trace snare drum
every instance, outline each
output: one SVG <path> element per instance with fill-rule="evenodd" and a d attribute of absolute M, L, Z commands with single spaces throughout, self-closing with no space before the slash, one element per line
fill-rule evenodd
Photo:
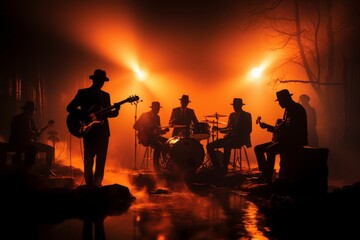
<path fill-rule="evenodd" d="M 199 141 L 202 140 L 206 139 L 210 137 L 210 127 L 208 123 L 202 122 L 198 122 L 200 123 L 194 123 L 192 126 L 192 138 L 193 138 Z"/>
<path fill-rule="evenodd" d="M 182 172 L 190 173 L 194 173 L 202 164 L 204 160 L 205 154 L 204 150 L 203 145 L 196 140 L 192 138 L 184 138 L 174 137 L 169 139 L 165 144 L 162 151 L 162 160 L 166 166 L 165 170 L 177 173 Z"/>

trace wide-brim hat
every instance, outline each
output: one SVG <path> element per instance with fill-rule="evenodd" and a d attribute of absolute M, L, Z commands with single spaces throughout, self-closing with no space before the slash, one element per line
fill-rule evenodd
<path fill-rule="evenodd" d="M 282 89 L 284 90 L 281 90 L 277 92 L 276 93 L 277 99 L 275 101 L 290 99 L 293 94 L 289 94 L 291 93 L 286 89 Z"/>
<path fill-rule="evenodd" d="M 159 108 L 161 108 L 163 107 L 159 104 L 161 103 L 157 101 L 153 101 L 155 102 L 152 102 L 151 106 L 148 107 L 152 108 L 157 107 Z"/>
<path fill-rule="evenodd" d="M 101 69 L 97 69 L 95 70 L 93 75 L 89 76 L 90 79 L 94 80 L 94 79 L 106 81 L 109 81 L 109 79 L 106 75 L 106 71 L 105 71 Z"/>
<path fill-rule="evenodd" d="M 189 100 L 189 96 L 187 95 L 182 95 L 182 96 L 179 100 L 182 102 L 192 102 Z"/>
<path fill-rule="evenodd" d="M 230 104 L 232 105 L 245 105 L 243 102 L 242 98 L 234 98 L 233 101 L 234 102 Z"/>
<path fill-rule="evenodd" d="M 27 101 L 23 104 L 25 105 L 21 107 L 22 109 L 27 110 L 34 110 L 32 111 L 36 110 L 35 105 L 36 104 L 32 101 Z"/>

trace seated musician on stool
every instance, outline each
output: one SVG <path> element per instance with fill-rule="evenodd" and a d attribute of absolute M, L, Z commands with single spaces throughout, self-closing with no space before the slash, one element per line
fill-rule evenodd
<path fill-rule="evenodd" d="M 15 160 L 18 165 L 20 162 L 21 153 L 24 153 L 25 157 L 25 166 L 26 170 L 31 171 L 31 167 L 35 164 L 35 160 L 37 152 L 46 152 L 46 175 L 48 176 L 52 175 L 52 176 L 56 175 L 52 172 L 52 168 L 54 159 L 54 149 L 52 146 L 38 142 L 37 143 L 37 139 L 41 134 L 48 126 L 54 124 L 51 120 L 48 125 L 40 129 L 38 129 L 35 123 L 33 116 L 36 110 L 35 105 L 33 101 L 26 101 L 24 106 L 22 108 L 24 112 L 12 117 L 11 124 L 9 140 L 9 148 L 17 153 Z"/>
<path fill-rule="evenodd" d="M 218 130 L 226 135 L 222 138 L 221 138 L 207 144 L 206 148 L 213 166 L 216 170 L 226 174 L 230 158 L 232 148 L 240 147 L 244 145 L 247 147 L 251 147 L 251 142 L 250 135 L 252 131 L 252 117 L 250 113 L 243 110 L 242 108 L 244 104 L 242 98 L 234 98 L 232 103 L 234 111 L 230 114 L 226 128 L 220 128 L 214 127 L 214 130 Z M 223 162 L 220 162 L 217 157 L 216 150 L 218 148 L 224 148 L 224 155 Z"/>
<path fill-rule="evenodd" d="M 172 135 L 173 137 L 177 136 L 182 137 L 190 137 L 190 125 L 194 123 L 198 123 L 198 119 L 197 118 L 194 110 L 190 108 L 188 108 L 188 104 L 191 102 L 188 95 L 183 95 L 181 99 L 179 99 L 181 104 L 181 106 L 173 109 L 172 110 L 171 116 L 169 122 L 170 126 L 174 127 L 174 129 Z"/>
<path fill-rule="evenodd" d="M 293 101 L 292 96 L 287 89 L 276 92 L 277 99 L 276 99 L 281 107 L 285 109 L 284 114 L 282 119 L 278 120 L 276 126 L 272 126 L 265 123 L 260 122 L 260 127 L 266 129 L 268 131 L 273 133 L 273 141 L 261 144 L 254 147 L 255 154 L 258 162 L 259 169 L 262 173 L 260 180 L 271 184 L 274 170 L 275 158 L 277 154 L 281 155 L 286 152 L 288 154 L 294 153 L 298 148 L 307 144 L 307 118 L 305 109 L 302 105 Z M 289 171 L 289 164 L 280 160 L 280 166 L 281 170 Z M 267 158 L 264 157 L 266 153 Z M 284 170 L 282 166 L 286 168 Z"/>
<path fill-rule="evenodd" d="M 134 125 L 133 128 L 138 131 L 138 137 L 139 143 L 145 146 L 150 146 L 154 148 L 153 159 L 154 168 L 158 173 L 160 170 L 160 166 L 159 162 L 161 151 L 164 145 L 168 139 L 160 135 L 164 134 L 169 131 L 169 128 L 162 129 L 161 126 L 160 116 L 158 114 L 161 107 L 159 102 L 152 102 L 151 109 L 151 111 L 146 112 L 141 114 L 141 115 Z"/>

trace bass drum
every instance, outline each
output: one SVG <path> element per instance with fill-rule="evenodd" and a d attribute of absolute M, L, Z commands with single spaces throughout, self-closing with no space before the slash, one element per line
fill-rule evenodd
<path fill-rule="evenodd" d="M 202 164 L 204 160 L 205 154 L 204 150 L 203 145 L 196 140 L 192 138 L 186 138 L 174 137 L 169 139 L 165 144 L 162 151 L 162 155 L 161 170 L 168 171 L 174 173 L 194 173 Z"/>

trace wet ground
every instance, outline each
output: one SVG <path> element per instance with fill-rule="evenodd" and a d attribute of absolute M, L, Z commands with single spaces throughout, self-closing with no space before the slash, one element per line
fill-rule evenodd
<path fill-rule="evenodd" d="M 328 195 L 304 198 L 296 201 L 290 197 L 278 195 L 269 195 L 269 188 L 251 181 L 257 174 L 239 173 L 229 174 L 225 177 L 204 173 L 185 179 L 168 175 L 159 176 L 150 171 L 143 172 L 137 171 L 124 172 L 130 179 L 131 189 L 118 184 L 106 185 L 97 189 L 84 189 L 76 185 L 81 177 L 81 172 L 75 172 L 75 178 L 62 177 L 44 178 L 31 176 L 11 171 L 1 175 L 3 191 L 1 205 L 2 226 L 1 233 L 9 239 L 204 239 L 303 239 L 326 238 L 340 233 L 342 239 L 347 236 L 357 237 L 358 233 L 354 230 L 356 224 L 351 217 L 357 217 L 359 213 L 359 183 L 340 189 Z"/>

